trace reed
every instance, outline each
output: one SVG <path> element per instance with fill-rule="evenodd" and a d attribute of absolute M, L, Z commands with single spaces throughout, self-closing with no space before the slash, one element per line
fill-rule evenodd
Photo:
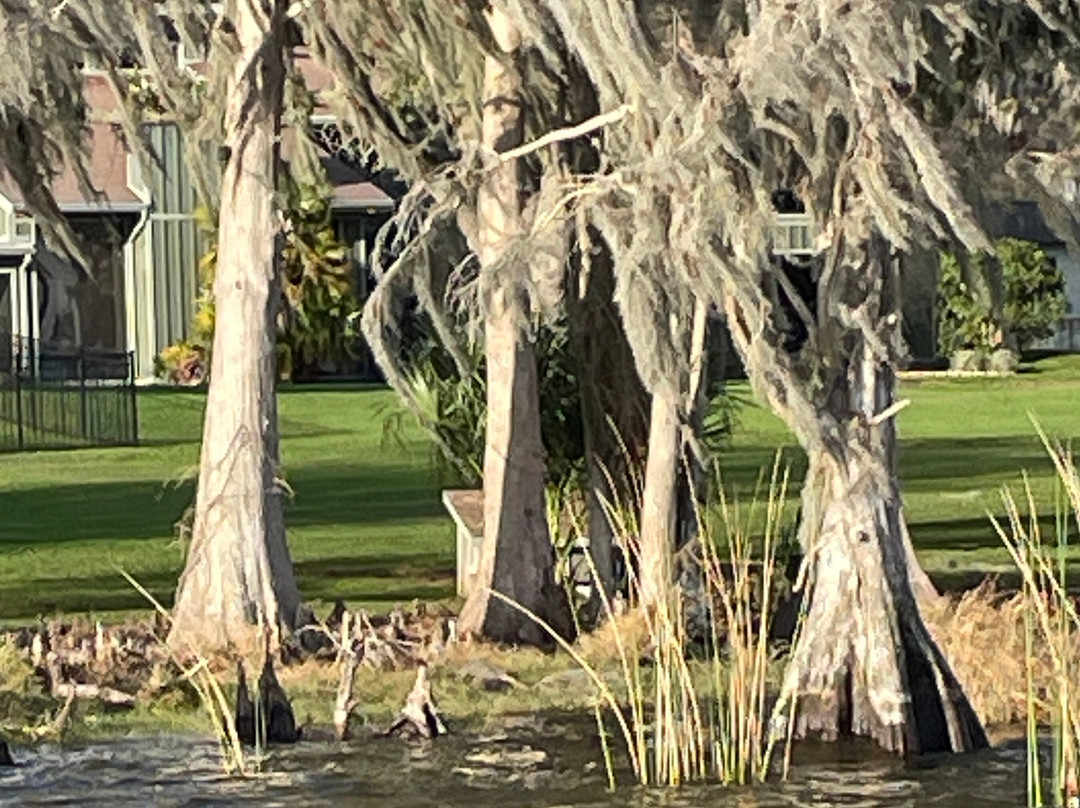
<path fill-rule="evenodd" d="M 787 474 L 776 465 L 763 502 L 757 497 L 746 512 L 722 494 L 709 514 L 697 514 L 702 529 L 692 563 L 700 565 L 700 597 L 705 601 L 706 637 L 691 637 L 686 625 L 686 593 L 674 579 L 655 607 L 619 616 L 610 593 L 599 592 L 605 620 L 595 634 L 575 644 L 564 641 L 535 615 L 496 591 L 492 595 L 538 621 L 588 676 L 596 690 L 596 717 L 609 785 L 617 783 L 615 749 L 621 745 L 635 781 L 641 785 L 677 786 L 691 781 L 714 780 L 724 784 L 743 784 L 764 779 L 770 773 L 776 738 L 769 715 L 768 686 L 776 658 L 768 640 L 776 588 L 776 561 L 786 500 Z M 606 511 L 617 537 L 633 556 L 636 539 L 635 509 L 607 503 Z M 638 581 L 630 564 L 631 601 L 635 603 Z M 612 739 L 605 730 L 605 712 L 617 728 Z M 585 554 L 595 582 L 598 578 L 591 557 Z M 606 653 L 591 653 L 602 644 Z"/>
<path fill-rule="evenodd" d="M 1029 482 L 1025 477 L 1022 500 L 1018 501 L 1009 489 L 1004 490 L 1005 519 L 991 519 L 1022 577 L 1020 600 L 1024 620 L 1025 642 L 1026 724 L 1028 744 L 1027 769 L 1028 805 L 1037 808 L 1048 804 L 1080 807 L 1077 777 L 1080 746 L 1080 702 L 1077 697 L 1077 643 L 1080 636 L 1080 615 L 1068 590 L 1067 563 L 1074 528 L 1080 525 L 1080 478 L 1071 450 L 1052 444 L 1041 428 L 1038 432 L 1053 462 L 1058 476 L 1055 537 L 1045 541 L 1039 528 L 1038 507 Z M 1046 732 L 1038 717 L 1048 716 L 1052 746 L 1049 795 L 1045 793 L 1039 746 Z M 1036 660 L 1049 660 L 1049 675 L 1037 677 Z"/>
<path fill-rule="evenodd" d="M 237 732 L 233 707 L 226 696 L 221 682 L 214 673 L 209 660 L 201 655 L 196 657 L 193 663 L 188 663 L 183 656 L 165 642 L 165 646 L 170 656 L 182 671 L 182 678 L 190 683 L 198 696 L 203 710 L 208 719 L 220 749 L 222 769 L 226 775 L 253 776 L 260 771 L 262 745 L 257 743 L 253 757 L 247 754 Z M 171 618 L 168 612 L 154 596 L 125 571 L 119 570 L 125 579 L 166 619 Z M 253 702 L 257 705 L 260 701 L 257 693 Z M 256 727 L 262 724 L 256 716 Z"/>

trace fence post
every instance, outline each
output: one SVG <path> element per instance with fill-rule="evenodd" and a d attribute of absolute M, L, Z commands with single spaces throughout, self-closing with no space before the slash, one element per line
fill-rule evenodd
<path fill-rule="evenodd" d="M 19 452 L 23 451 L 25 447 L 24 426 L 21 381 L 22 364 L 21 349 L 15 355 L 12 368 L 13 372 L 16 409 L 17 435 L 17 446 Z"/>
<path fill-rule="evenodd" d="M 85 348 L 80 348 L 77 357 L 79 387 L 80 415 L 80 433 L 79 437 L 84 441 L 90 441 L 88 424 L 87 399 L 85 364 Z"/>
<path fill-rule="evenodd" d="M 135 375 L 135 356 L 134 351 L 128 352 L 128 384 L 130 392 L 131 418 L 131 444 L 135 446 L 139 446 L 138 427 L 138 418 L 137 391 Z"/>

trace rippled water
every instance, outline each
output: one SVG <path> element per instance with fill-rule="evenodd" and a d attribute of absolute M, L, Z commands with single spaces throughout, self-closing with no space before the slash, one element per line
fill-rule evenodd
<path fill-rule="evenodd" d="M 255 806 L 420 808 L 424 806 L 462 806 L 466 808 L 510 808 L 516 806 L 603 808 L 632 805 L 647 808 L 770 808 L 774 806 L 848 806 L 852 808 L 888 808 L 936 806 L 943 808 L 1016 808 L 1024 803 L 1024 751 L 1022 743 L 1008 744 L 972 755 L 940 758 L 909 768 L 891 759 L 867 758 L 867 747 L 801 749 L 788 782 L 740 790 L 698 785 L 671 792 L 627 787 L 607 794 L 596 743 L 586 728 L 540 720 L 494 736 L 458 735 L 427 746 L 410 746 L 396 739 L 367 738 L 347 744 L 309 742 L 273 752 L 265 763 L 266 774 L 245 780 L 222 777 L 218 769 L 218 749 L 212 742 L 174 737 L 120 739 L 79 748 L 16 750 L 16 757 L 26 763 L 13 770 L 0 770 L 0 806 L 81 806 L 85 808 L 118 808 L 122 806 Z"/>

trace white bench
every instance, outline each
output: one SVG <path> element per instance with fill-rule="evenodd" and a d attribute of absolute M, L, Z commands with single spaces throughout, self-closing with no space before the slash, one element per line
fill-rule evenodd
<path fill-rule="evenodd" d="M 457 595 L 467 597 L 474 587 L 476 578 L 479 572 L 483 540 L 484 515 L 483 510 L 484 499 L 482 490 L 444 490 L 442 496 L 443 504 L 456 524 L 456 575 Z"/>

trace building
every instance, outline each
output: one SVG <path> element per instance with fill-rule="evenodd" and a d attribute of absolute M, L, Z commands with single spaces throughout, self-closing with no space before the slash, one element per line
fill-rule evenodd
<path fill-rule="evenodd" d="M 64 347 L 100 348 L 134 353 L 136 378 L 145 382 L 154 379 L 154 358 L 167 346 L 190 336 L 198 291 L 198 262 L 206 245 L 194 215 L 198 203 L 184 164 L 179 130 L 169 122 L 151 125 L 148 135 L 159 162 L 146 172 L 127 150 L 115 122 L 117 104 L 104 78 L 89 74 L 83 90 L 92 113 L 88 130 L 89 176 L 97 194 L 84 194 L 71 167 L 60 170 L 51 189 L 60 209 L 86 246 L 86 267 L 77 266 L 47 246 L 14 183 L 0 167 L 0 333 Z M 320 158 L 333 189 L 331 214 L 339 240 L 352 245 L 358 296 L 367 296 L 368 258 L 377 231 L 395 209 L 395 189 L 383 183 L 377 185 L 370 174 L 329 145 L 320 148 Z M 316 90 L 325 85 L 327 78 L 306 61 L 306 69 Z M 322 119 L 322 129 L 332 127 L 332 121 Z"/>
<path fill-rule="evenodd" d="M 1054 232 L 1045 219 L 1036 202 L 1019 200 L 995 205 L 991 208 L 986 225 L 987 234 L 993 239 L 1014 238 L 1033 242 L 1039 245 L 1063 272 L 1068 311 L 1050 339 L 1031 347 L 1039 350 L 1080 351 L 1080 256 L 1069 250 L 1065 241 Z M 937 357 L 937 295 L 940 255 L 934 250 L 918 249 L 904 257 L 903 292 L 904 337 L 913 358 L 919 360 Z"/>

